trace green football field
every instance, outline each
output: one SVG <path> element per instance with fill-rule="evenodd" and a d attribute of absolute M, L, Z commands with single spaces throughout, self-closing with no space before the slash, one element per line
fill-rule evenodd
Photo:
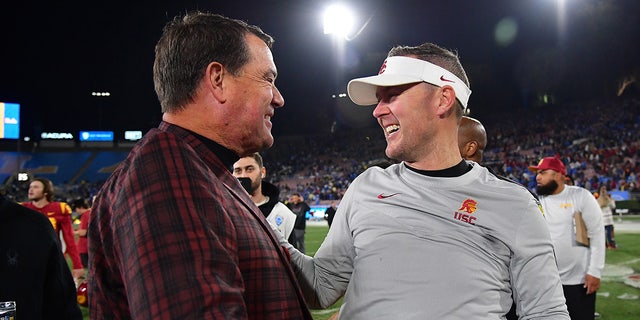
<path fill-rule="evenodd" d="M 607 250 L 605 271 L 602 280 L 601 288 L 598 292 L 596 307 L 597 312 L 601 314 L 600 320 L 627 320 L 640 319 L 640 289 L 624 284 L 624 277 L 630 273 L 640 274 L 640 233 L 618 232 L 615 238 L 619 246 L 619 250 Z M 313 255 L 317 250 L 328 232 L 328 226 L 321 226 L 307 225 L 306 241 L 307 253 Z M 341 299 L 335 305 L 323 310 L 312 310 L 314 320 L 326 320 L 340 309 Z M 81 307 L 85 319 L 89 319 L 88 310 Z M 637 220 L 637 216 L 624 219 Z"/>

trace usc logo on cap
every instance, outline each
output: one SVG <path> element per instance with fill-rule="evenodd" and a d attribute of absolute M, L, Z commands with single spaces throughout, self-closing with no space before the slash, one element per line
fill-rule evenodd
<path fill-rule="evenodd" d="M 385 60 L 382 65 L 380 69 L 378 74 L 382 74 L 386 69 L 387 64 L 387 60 Z"/>

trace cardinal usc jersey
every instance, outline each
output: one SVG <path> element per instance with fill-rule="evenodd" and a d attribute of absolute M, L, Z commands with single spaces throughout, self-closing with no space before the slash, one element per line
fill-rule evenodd
<path fill-rule="evenodd" d="M 72 261 L 74 270 L 83 268 L 76 245 L 75 239 L 73 233 L 71 215 L 72 211 L 69 205 L 64 202 L 51 202 L 40 208 L 36 206 L 31 202 L 21 203 L 26 207 L 35 210 L 45 215 L 49 220 L 51 222 L 56 234 L 60 235 L 61 232 L 66 246 L 66 252 L 70 257 Z"/>
<path fill-rule="evenodd" d="M 41 208 L 37 207 L 31 202 L 22 203 L 24 206 L 39 212 L 43 214 L 48 218 L 57 234 L 60 232 L 61 225 L 67 218 L 70 222 L 72 211 L 70 207 L 67 203 L 63 202 L 51 202 Z"/>

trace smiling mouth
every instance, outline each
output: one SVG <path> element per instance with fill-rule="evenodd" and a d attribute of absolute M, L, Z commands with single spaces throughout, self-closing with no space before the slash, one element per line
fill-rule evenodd
<path fill-rule="evenodd" d="M 400 128 L 400 126 L 398 125 L 391 125 L 386 127 L 385 126 L 385 131 L 386 135 L 389 135 L 399 130 Z"/>

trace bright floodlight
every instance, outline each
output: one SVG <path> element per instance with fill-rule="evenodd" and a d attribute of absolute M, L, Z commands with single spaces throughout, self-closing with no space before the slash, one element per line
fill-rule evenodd
<path fill-rule="evenodd" d="M 354 21 L 353 15 L 351 11 L 343 5 L 335 4 L 330 6 L 325 10 L 324 17 L 324 34 L 334 34 L 342 36 L 346 38 L 351 33 Z"/>

